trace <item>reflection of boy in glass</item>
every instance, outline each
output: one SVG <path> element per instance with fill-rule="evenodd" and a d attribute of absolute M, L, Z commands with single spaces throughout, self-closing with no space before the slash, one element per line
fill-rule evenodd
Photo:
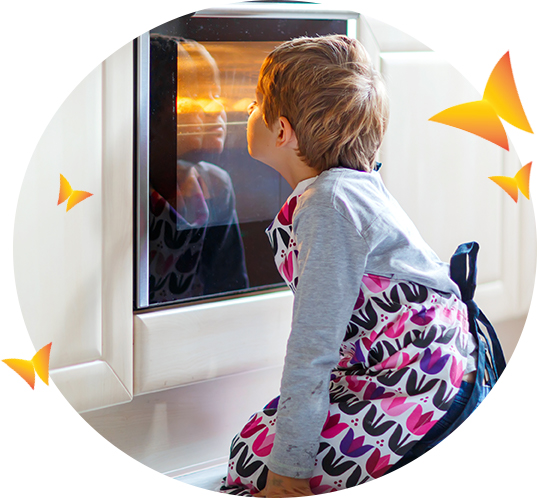
<path fill-rule="evenodd" d="M 226 133 L 226 116 L 224 108 L 218 100 L 220 89 L 218 70 L 214 61 L 204 47 L 193 41 L 153 34 L 151 38 L 151 71 L 150 202 L 149 225 L 150 275 L 149 290 L 151 303 L 164 302 L 246 288 L 248 284 L 244 259 L 244 253 L 235 208 L 235 198 L 229 175 L 219 167 L 202 160 L 207 153 L 220 153 L 223 149 Z"/>

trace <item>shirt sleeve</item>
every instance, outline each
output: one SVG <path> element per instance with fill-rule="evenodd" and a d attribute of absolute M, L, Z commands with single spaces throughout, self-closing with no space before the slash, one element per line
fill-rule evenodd
<path fill-rule="evenodd" d="M 293 228 L 299 253 L 297 270 L 298 282 L 294 298 L 292 328 L 288 342 L 281 384 L 274 443 L 267 465 L 272 472 L 289 477 L 304 479 L 312 476 L 319 447 L 321 432 L 328 415 L 329 407 L 329 389 L 331 370 L 338 364 L 340 347 L 358 296 L 368 251 L 367 244 L 353 224 L 329 204 L 310 203 L 306 201 L 294 211 Z"/>

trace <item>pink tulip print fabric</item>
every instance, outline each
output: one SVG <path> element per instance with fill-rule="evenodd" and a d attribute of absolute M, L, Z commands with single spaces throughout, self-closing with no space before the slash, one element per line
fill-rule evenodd
<path fill-rule="evenodd" d="M 466 352 L 469 334 L 466 307 L 456 297 L 437 292 L 417 284 L 366 274 L 341 346 L 339 363 L 332 372 L 329 391 L 330 407 L 322 432 L 314 472 L 309 484 L 314 494 L 322 494 L 352 487 L 382 476 L 418 441 L 422 438 L 447 411 L 460 386 L 466 365 Z M 232 442 L 227 476 L 220 491 L 248 497 L 264 488 L 268 470 L 266 462 L 274 440 L 279 397 L 253 416 Z M 296 278 L 297 252 L 292 229 L 292 216 L 299 195 L 291 195 L 267 231 L 274 250 L 276 263 L 282 276 L 293 291 L 299 284 Z"/>

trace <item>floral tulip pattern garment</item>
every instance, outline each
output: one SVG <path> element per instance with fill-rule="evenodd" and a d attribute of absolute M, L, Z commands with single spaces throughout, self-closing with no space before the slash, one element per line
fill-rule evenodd
<path fill-rule="evenodd" d="M 469 333 L 466 306 L 454 296 L 436 291 L 414 283 L 367 274 L 363 277 L 359 295 L 340 350 L 340 360 L 332 372 L 329 390 L 330 406 L 322 432 L 313 475 L 309 481 L 313 494 L 326 493 L 355 486 L 384 475 L 447 411 L 461 384 L 466 365 Z M 253 416 L 232 442 L 227 475 L 220 490 L 225 493 L 248 496 L 265 488 L 268 469 L 266 464 L 274 440 L 279 397 Z M 273 248 L 277 267 L 293 292 L 299 284 L 296 277 L 297 251 L 295 247 L 291 222 L 300 192 L 294 191 L 267 231 Z"/>

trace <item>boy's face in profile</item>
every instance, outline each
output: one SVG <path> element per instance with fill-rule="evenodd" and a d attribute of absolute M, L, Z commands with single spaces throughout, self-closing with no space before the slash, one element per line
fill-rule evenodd
<path fill-rule="evenodd" d="M 270 130 L 265 123 L 262 111 L 263 95 L 256 91 L 256 100 L 249 105 L 248 109 L 249 119 L 248 117 L 247 132 L 248 152 L 254 158 L 277 170 L 275 162 L 276 142 L 277 131 L 275 126 L 274 130 Z"/>

